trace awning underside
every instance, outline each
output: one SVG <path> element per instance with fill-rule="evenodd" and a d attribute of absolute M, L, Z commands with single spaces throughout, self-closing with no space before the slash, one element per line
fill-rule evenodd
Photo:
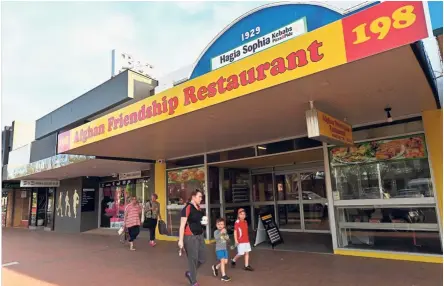
<path fill-rule="evenodd" d="M 288 138 L 306 134 L 305 112 L 309 107 L 309 101 L 314 101 L 315 107 L 340 119 L 345 119 L 354 126 L 382 122 L 386 119 L 385 107 L 391 106 L 394 119 L 418 115 L 424 110 L 436 108 L 434 96 L 421 68 L 410 46 L 405 46 L 400 48 L 283 84 L 187 114 L 74 149 L 67 152 L 73 154 L 148 159 L 168 159 L 187 156 L 225 149 Z"/>

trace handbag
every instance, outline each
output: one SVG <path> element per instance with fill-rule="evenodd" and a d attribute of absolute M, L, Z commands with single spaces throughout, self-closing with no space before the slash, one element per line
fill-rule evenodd
<path fill-rule="evenodd" d="M 148 229 L 153 227 L 154 226 L 153 223 L 153 219 L 145 217 L 144 221 L 142 225 L 143 228 L 148 228 Z M 152 206 L 151 202 L 148 202 L 150 206 L 151 209 L 152 207 Z M 151 218 L 152 216 L 152 210 L 148 212 L 151 212 Z M 148 213 L 147 211 L 146 213 Z"/>
<path fill-rule="evenodd" d="M 158 225 L 159 229 L 159 233 L 162 235 L 169 235 L 168 229 L 166 224 L 163 220 L 159 220 Z"/>
<path fill-rule="evenodd" d="M 123 226 L 121 227 L 120 227 L 118 231 L 118 235 L 121 236 L 124 232 L 125 230 Z"/>

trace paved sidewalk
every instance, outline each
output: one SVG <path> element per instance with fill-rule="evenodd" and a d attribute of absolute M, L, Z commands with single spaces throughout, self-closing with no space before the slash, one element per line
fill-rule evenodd
<path fill-rule="evenodd" d="M 14 229 L 3 229 L 2 264 L 13 262 L 20 263 L 2 268 L 2 286 L 91 286 L 124 285 L 139 286 L 187 285 L 183 275 L 186 267 L 186 258 L 178 256 L 176 243 L 161 242 L 154 248 L 149 248 L 147 239 L 141 239 L 136 242 L 137 252 L 131 252 L 119 242 L 118 237 L 84 234 L 64 234 Z M 241 285 L 344 286 L 352 285 L 429 286 L 442 286 L 442 265 L 363 258 L 338 256 L 326 254 L 313 254 L 254 249 L 252 255 L 252 265 L 256 268 L 256 272 L 248 273 L 238 269 L 229 269 L 228 273 L 233 279 L 230 283 L 234 285 Z M 211 276 L 210 266 L 214 258 L 213 248 L 209 247 L 207 264 L 201 269 L 199 279 L 200 285 L 220 285 L 225 284 Z"/>

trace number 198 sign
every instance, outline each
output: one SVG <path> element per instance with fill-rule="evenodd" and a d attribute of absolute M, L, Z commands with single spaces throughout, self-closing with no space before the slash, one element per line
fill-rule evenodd
<path fill-rule="evenodd" d="M 383 3 L 372 7 L 357 14 L 343 19 L 343 30 L 348 62 L 352 61 L 389 50 L 395 47 L 411 43 L 413 39 L 423 38 L 427 37 L 427 29 L 423 6 L 422 2 L 383 2 Z"/>

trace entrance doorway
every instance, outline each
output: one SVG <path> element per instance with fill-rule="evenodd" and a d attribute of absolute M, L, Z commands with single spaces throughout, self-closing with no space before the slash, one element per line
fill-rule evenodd
<path fill-rule="evenodd" d="M 328 215 L 328 200 L 326 194 L 324 170 L 320 169 L 315 170 L 286 173 L 277 173 L 275 176 L 277 196 L 277 203 L 276 218 L 282 231 L 297 232 L 327 233 L 330 231 Z"/>

